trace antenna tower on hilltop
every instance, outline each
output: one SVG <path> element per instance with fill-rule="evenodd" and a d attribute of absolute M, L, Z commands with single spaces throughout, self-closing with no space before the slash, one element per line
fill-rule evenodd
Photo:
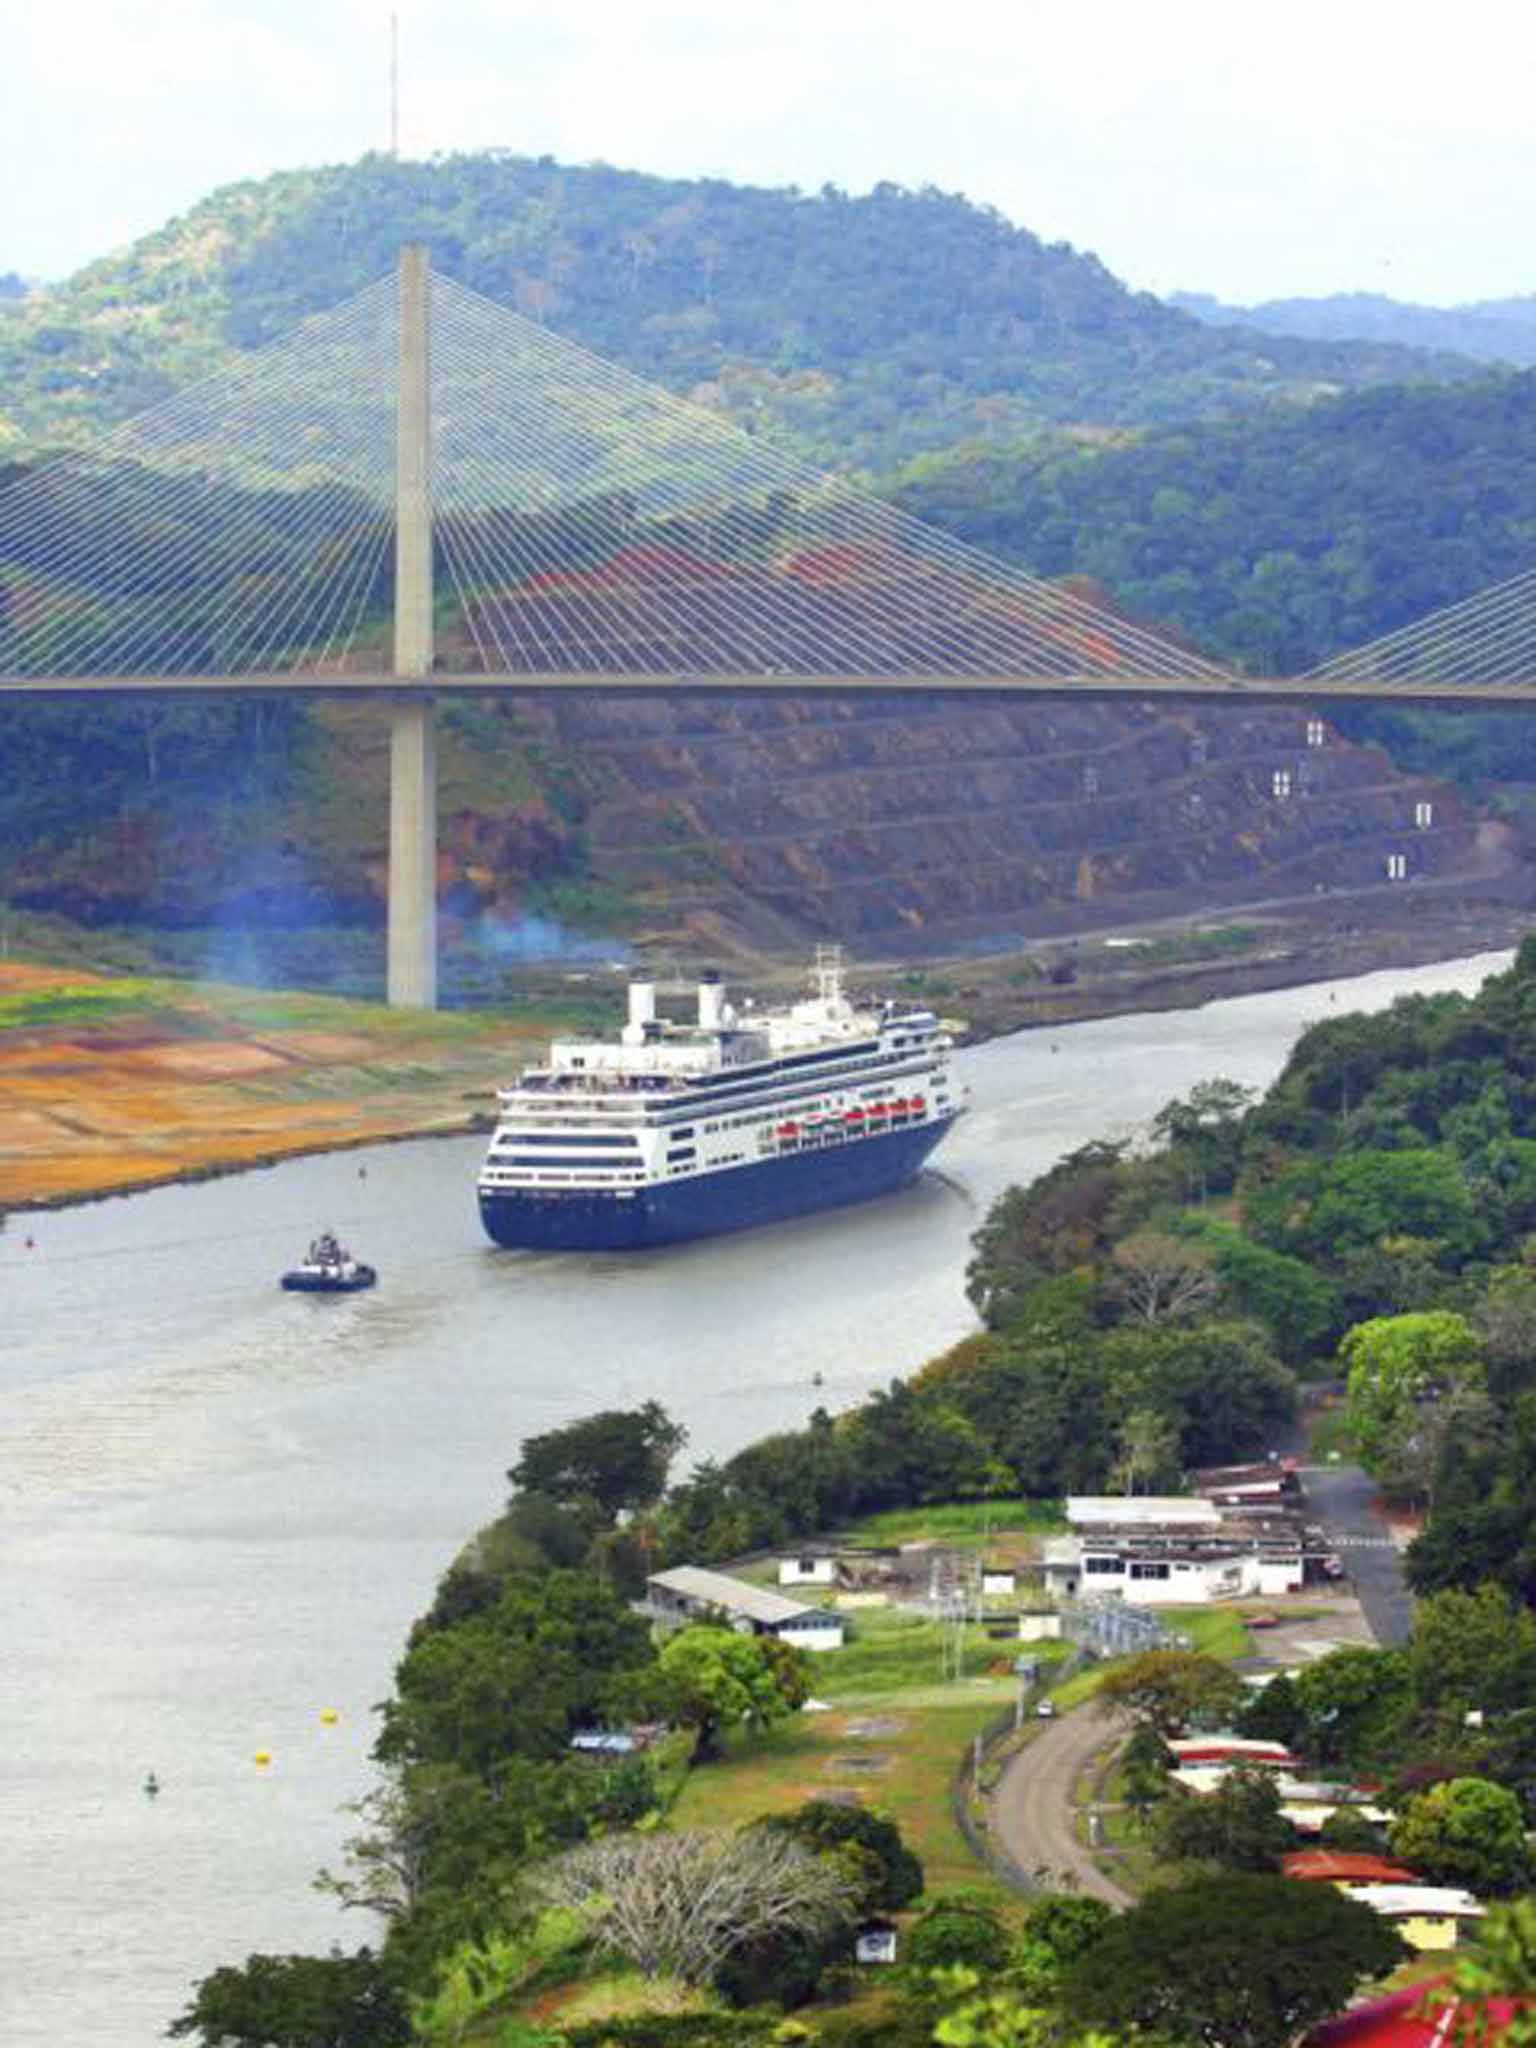
<path fill-rule="evenodd" d="M 390 13 L 390 154 L 392 159 L 398 160 L 399 152 L 399 16 L 397 10 Z"/>

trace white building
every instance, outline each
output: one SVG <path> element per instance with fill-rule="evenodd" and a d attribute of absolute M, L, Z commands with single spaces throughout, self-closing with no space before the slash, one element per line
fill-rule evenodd
<path fill-rule="evenodd" d="M 771 1634 L 806 1650 L 828 1650 L 843 1647 L 845 1626 L 840 1616 L 828 1609 L 807 1605 L 724 1574 L 689 1565 L 652 1575 L 647 1581 L 647 1605 L 657 1620 L 676 1623 L 717 1618 L 740 1633 Z"/>
<path fill-rule="evenodd" d="M 1470 1924 L 1484 1917 L 1487 1909 L 1470 1893 L 1459 1888 L 1393 1884 L 1344 1884 L 1339 1887 L 1346 1895 L 1368 1905 L 1393 1924 L 1410 1946 L 1421 1952 L 1442 1952 L 1458 1946 Z"/>
<path fill-rule="evenodd" d="M 1018 1638 L 1022 1641 L 1060 1640 L 1062 1634 L 1062 1615 L 1059 1609 L 1031 1608 L 1020 1612 L 1018 1618 Z"/>
<path fill-rule="evenodd" d="M 836 1581 L 836 1556 L 829 1552 L 801 1552 L 780 1557 L 778 1565 L 778 1580 L 780 1585 L 812 1585 L 820 1587 L 832 1587 Z"/>
<path fill-rule="evenodd" d="M 1301 1534 L 1287 1535 L 1203 1532 L 1198 1528 L 1152 1533 L 1144 1529 L 1100 1529 L 1092 1533 L 1053 1537 L 1045 1542 L 1042 1561 L 1046 1590 L 1054 1598 L 1072 1600 L 1095 1594 L 1114 1594 L 1135 1605 L 1195 1605 L 1250 1596 L 1273 1597 L 1300 1590 L 1305 1582 Z"/>
<path fill-rule="evenodd" d="M 1212 1501 L 1199 1496 L 1069 1496 L 1065 1503 L 1066 1520 L 1074 1532 L 1104 1528 L 1127 1529 L 1149 1527 L 1160 1531 L 1172 1528 L 1217 1528 L 1222 1519 L 1219 1507 Z"/>

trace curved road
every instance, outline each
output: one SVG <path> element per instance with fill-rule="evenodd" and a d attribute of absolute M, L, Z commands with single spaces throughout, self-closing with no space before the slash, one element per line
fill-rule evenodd
<path fill-rule="evenodd" d="M 1007 1763 L 993 1796 L 994 1830 L 1017 1866 L 1024 1872 L 1070 1873 L 1081 1892 L 1121 1908 L 1131 1903 L 1131 1896 L 1105 1876 L 1074 1832 L 1073 1786 L 1095 1752 L 1117 1738 L 1115 1724 L 1090 1703 L 1041 1726 L 1034 1739 Z"/>

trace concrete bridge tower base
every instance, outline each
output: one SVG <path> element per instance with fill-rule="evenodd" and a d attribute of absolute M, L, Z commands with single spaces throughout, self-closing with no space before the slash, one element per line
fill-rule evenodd
<path fill-rule="evenodd" d="M 388 999 L 391 1006 L 433 1009 L 437 1007 L 436 860 L 436 755 L 433 705 L 428 698 L 419 698 L 396 704 L 391 710 L 388 941 Z"/>

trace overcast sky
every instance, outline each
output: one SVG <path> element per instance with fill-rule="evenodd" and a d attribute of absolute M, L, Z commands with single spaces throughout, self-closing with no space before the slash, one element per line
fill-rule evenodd
<path fill-rule="evenodd" d="M 1449 11 L 1385 0 L 1083 0 L 1076 6 L 1029 0 L 710 0 L 400 0 L 402 154 L 493 147 L 676 174 L 864 190 L 879 179 L 962 191 L 1044 236 L 1090 250 L 1137 288 L 1206 290 L 1233 302 L 1361 289 L 1439 304 L 1536 291 L 1536 8 L 1469 0 Z M 24 0 L 6 47 L 0 110 L 0 269 L 55 277 L 154 228 L 220 184 L 286 167 L 349 160 L 388 143 L 389 0 Z"/>

